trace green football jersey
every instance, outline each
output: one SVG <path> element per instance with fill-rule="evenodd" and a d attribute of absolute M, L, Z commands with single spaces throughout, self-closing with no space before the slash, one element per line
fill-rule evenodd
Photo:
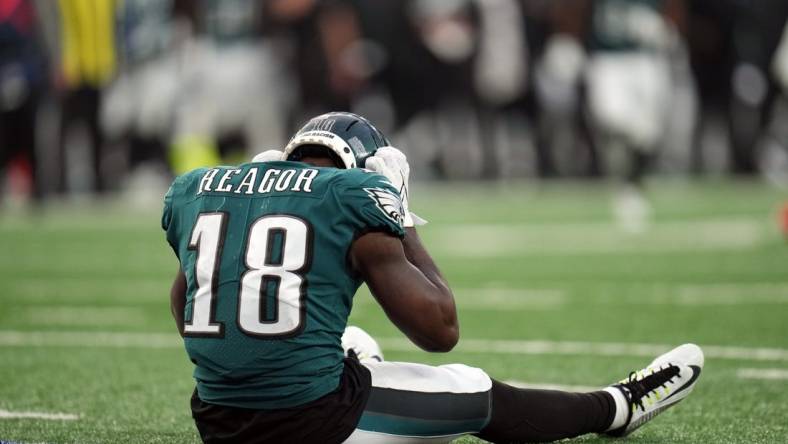
<path fill-rule="evenodd" d="M 402 238 L 402 205 L 397 191 L 383 176 L 361 169 L 321 168 L 298 162 L 267 162 L 195 170 L 175 179 L 165 198 L 162 226 L 187 278 L 184 336 L 185 348 L 194 365 L 199 397 L 209 403 L 256 409 L 286 408 L 312 401 L 336 389 L 343 369 L 341 339 L 352 305 L 352 298 L 362 281 L 349 269 L 348 252 L 354 239 L 369 231 L 383 231 Z"/>
<path fill-rule="evenodd" d="M 661 11 L 664 7 L 664 0 L 596 0 L 592 3 L 591 34 L 589 39 L 590 49 L 617 52 L 638 51 L 654 49 L 661 47 L 660 42 L 667 38 L 667 27 L 663 25 Z"/>

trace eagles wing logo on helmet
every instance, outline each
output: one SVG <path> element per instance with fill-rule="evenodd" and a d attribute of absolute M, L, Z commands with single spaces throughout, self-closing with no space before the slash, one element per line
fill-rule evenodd
<path fill-rule="evenodd" d="M 333 119 L 318 118 L 309 123 L 312 125 L 311 131 L 316 131 L 331 132 L 337 120 Z"/>
<path fill-rule="evenodd" d="M 399 196 L 392 192 L 382 188 L 363 188 L 369 196 L 375 201 L 376 205 L 384 215 L 396 223 L 402 225 L 404 221 L 404 209 Z"/>

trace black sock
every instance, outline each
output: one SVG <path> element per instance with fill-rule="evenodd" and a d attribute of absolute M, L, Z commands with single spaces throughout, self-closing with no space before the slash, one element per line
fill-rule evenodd
<path fill-rule="evenodd" d="M 492 409 L 490 422 L 477 436 L 485 440 L 496 443 L 544 442 L 573 437 L 588 433 L 605 431 L 612 423 L 616 408 L 615 401 L 609 393 L 602 391 L 586 393 L 576 393 L 548 390 L 521 389 L 493 380 L 492 391 Z"/>

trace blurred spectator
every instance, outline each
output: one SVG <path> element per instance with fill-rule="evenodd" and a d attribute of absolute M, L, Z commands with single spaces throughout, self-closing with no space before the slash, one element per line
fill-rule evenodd
<path fill-rule="evenodd" d="M 788 13 L 788 3 L 781 0 L 696 0 L 691 3 L 689 42 L 692 56 L 693 69 L 697 77 L 702 107 L 701 113 L 702 125 L 698 143 L 697 170 L 714 163 L 714 146 L 707 141 L 709 127 L 723 125 L 730 150 L 729 160 L 730 170 L 739 173 L 752 173 L 756 171 L 756 146 L 765 129 L 777 90 L 777 84 L 770 68 Z"/>
<path fill-rule="evenodd" d="M 89 157 L 90 172 L 83 176 L 91 176 L 89 185 L 95 192 L 102 192 L 108 189 L 105 167 L 104 137 L 99 118 L 103 88 L 111 81 L 116 72 L 117 62 L 115 49 L 115 18 L 117 4 L 115 0 L 61 0 L 57 2 L 38 2 L 37 6 L 51 19 L 43 24 L 51 28 L 48 32 L 58 37 L 49 39 L 50 53 L 53 60 L 53 82 L 59 99 L 61 118 L 56 160 L 58 172 L 55 185 L 56 191 L 62 193 L 75 184 L 69 183 L 84 178 L 78 173 L 70 174 L 68 167 L 75 164 L 74 157 L 79 157 L 79 151 L 88 151 L 84 157 Z"/>
<path fill-rule="evenodd" d="M 476 0 L 479 22 L 478 52 L 474 61 L 473 74 L 474 86 L 481 106 L 480 119 L 483 150 L 490 154 L 483 156 L 483 177 L 490 178 L 522 175 L 533 168 L 526 165 L 533 163 L 533 141 L 527 116 L 518 106 L 528 94 L 529 71 L 531 62 L 527 39 L 525 11 L 519 1 L 512 0 Z"/>
<path fill-rule="evenodd" d="M 532 1 L 529 11 L 532 25 L 529 35 L 533 36 L 537 29 L 541 31 L 539 37 L 529 39 L 534 41 L 534 56 L 537 60 L 534 75 L 535 94 L 539 109 L 533 114 L 537 125 L 537 144 L 539 172 L 542 177 L 585 175 L 599 175 L 600 169 L 598 161 L 583 114 L 584 84 L 583 74 L 585 70 L 588 56 L 583 44 L 590 3 L 583 0 L 558 0 L 543 4 L 537 9 Z"/>
<path fill-rule="evenodd" d="M 36 151 L 36 118 L 40 95 L 46 83 L 47 74 L 45 56 L 37 30 L 37 20 L 33 1 L 21 0 L 0 0 L 0 172 L 7 172 L 9 166 L 16 166 L 17 171 L 27 171 L 28 175 L 21 174 L 16 177 L 29 177 L 32 196 L 38 200 L 41 196 L 41 186 L 38 176 L 38 157 Z"/>
<path fill-rule="evenodd" d="M 411 138 L 411 151 L 422 150 L 424 145 L 433 143 L 433 157 L 425 159 L 434 167 L 440 178 L 479 178 L 482 174 L 487 152 L 492 161 L 495 157 L 491 146 L 486 146 L 480 125 L 481 104 L 474 83 L 474 65 L 480 49 L 480 26 L 478 5 L 471 1 L 459 0 L 436 2 L 425 0 L 405 1 L 405 13 L 409 32 L 415 33 L 415 42 L 424 58 L 414 60 L 420 67 L 410 75 L 419 77 L 402 94 L 422 101 L 416 119 L 430 122 L 427 134 L 415 133 Z M 400 59 L 392 56 L 392 64 L 397 64 Z"/>
<path fill-rule="evenodd" d="M 759 143 L 759 168 L 771 182 L 784 187 L 788 187 L 788 21 L 785 25 L 780 44 L 775 54 L 771 67 L 772 73 L 781 91 L 775 98 L 771 113 L 771 118 L 766 129 Z"/>
<path fill-rule="evenodd" d="M 481 22 L 479 5 L 469 0 L 456 0 L 439 2 L 420 0 L 406 1 L 386 1 L 365 4 L 361 7 L 365 38 L 369 40 L 371 48 L 383 48 L 373 65 L 376 69 L 373 81 L 387 92 L 378 96 L 392 104 L 394 126 L 398 131 L 395 138 L 410 157 L 418 174 L 452 178 L 478 178 L 484 173 L 485 165 L 496 162 L 495 150 L 483 136 L 482 119 L 483 112 L 476 78 L 486 87 L 497 73 L 494 69 L 474 71 L 481 50 Z M 374 110 L 358 109 L 380 119 Z M 489 88 L 491 96 L 497 92 L 493 86 Z M 502 81 L 498 86 L 507 89 Z M 506 71 L 505 62 L 501 67 Z"/>
<path fill-rule="evenodd" d="M 748 1 L 738 0 L 733 2 L 735 22 L 730 36 L 736 61 L 730 78 L 731 101 L 729 105 L 731 138 L 732 171 L 736 173 L 752 173 L 756 171 L 758 142 L 766 128 L 771 110 L 778 91 L 778 85 L 770 67 L 781 37 L 784 25 L 788 16 L 788 3 L 781 0 L 770 0 Z"/>
<path fill-rule="evenodd" d="M 43 159 L 57 164 L 55 178 L 57 191 L 90 188 L 99 192 L 120 186 L 121 171 L 132 168 L 131 184 L 204 165 L 238 162 L 257 152 L 284 145 L 286 135 L 309 115 L 330 110 L 350 110 L 369 116 L 409 154 L 416 176 L 456 179 L 538 176 L 596 176 L 607 173 L 633 184 L 627 206 L 647 215 L 648 207 L 636 187 L 646 171 L 732 171 L 749 174 L 760 171 L 788 182 L 788 102 L 785 91 L 788 75 L 788 33 L 784 33 L 788 4 L 782 0 L 378 0 L 371 2 L 351 0 L 0 0 L 0 129 L 2 166 L 13 163 L 16 171 L 46 171 Z M 45 81 L 47 65 L 60 110 L 58 138 L 48 144 L 45 117 L 36 132 L 36 115 L 47 116 L 51 97 Z M 41 196 L 40 180 L 32 180 L 33 196 Z M 56 155 L 36 156 L 35 144 Z"/>
<path fill-rule="evenodd" d="M 365 83 L 366 66 L 369 62 L 365 54 L 358 50 L 361 39 L 361 19 L 358 8 L 363 8 L 363 2 L 332 0 L 327 1 L 305 0 L 271 0 L 266 5 L 266 34 L 272 38 L 287 42 L 290 50 L 285 56 L 290 65 L 291 75 L 295 81 L 296 97 L 296 107 L 290 119 L 289 127 L 299 127 L 306 118 L 319 113 L 332 110 L 349 110 Z"/>
<path fill-rule="evenodd" d="M 42 197 L 42 189 L 38 174 L 38 159 L 36 147 L 36 118 L 41 93 L 45 88 L 47 78 L 46 55 L 42 45 L 41 37 L 38 33 L 36 12 L 32 0 L 0 0 L 0 173 L 5 172 L 11 165 L 28 174 L 19 174 L 15 177 L 30 178 L 29 187 L 34 200 Z M 0 188 L 4 181 L 0 175 Z"/>

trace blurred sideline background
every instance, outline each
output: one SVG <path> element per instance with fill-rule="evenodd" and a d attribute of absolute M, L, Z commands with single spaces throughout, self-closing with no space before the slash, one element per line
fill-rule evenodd
<path fill-rule="evenodd" d="M 0 0 L 0 166 L 4 204 L 128 192 L 137 199 L 158 201 L 172 176 L 198 166 L 241 162 L 266 149 L 280 148 L 307 117 L 330 110 L 349 110 L 369 117 L 409 156 L 416 179 L 610 178 L 623 184 L 617 206 L 632 214 L 647 214 L 650 206 L 638 191 L 644 174 L 686 176 L 738 174 L 766 178 L 772 185 L 788 186 L 788 3 L 782 0 L 378 0 L 371 2 L 348 0 Z"/>

